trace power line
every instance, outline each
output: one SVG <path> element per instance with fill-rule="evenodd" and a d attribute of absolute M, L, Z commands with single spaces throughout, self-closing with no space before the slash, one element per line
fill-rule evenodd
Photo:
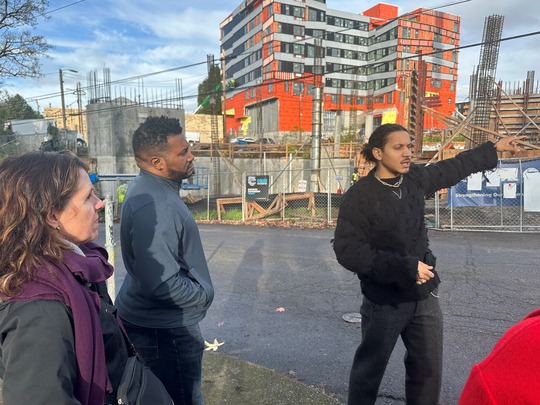
<path fill-rule="evenodd" d="M 422 54 L 422 56 L 427 56 L 440 53 L 452 52 L 477 47 L 495 42 L 504 42 L 539 35 L 540 31 L 535 31 L 527 33 L 521 34 L 499 39 L 496 41 L 485 41 L 456 47 L 442 50 L 438 50 Z M 110 84 L 117 84 L 170 72 L 177 71 L 205 64 L 208 62 L 204 61 L 154 72 L 111 81 Z M 374 62 L 365 64 L 356 67 L 365 67 L 367 68 L 390 62 L 413 59 L 419 58 L 417 54 L 405 57 L 396 58 L 382 62 Z M 308 74 L 298 78 L 290 79 L 282 79 L 273 81 L 273 83 L 278 83 L 288 81 L 301 81 L 317 76 L 323 76 L 326 74 Z M 55 92 L 28 98 L 28 100 L 37 101 L 60 96 L 60 92 Z M 239 86 L 234 90 L 245 90 L 262 86 L 264 84 L 255 84 L 247 86 Z M 352 68 L 343 68 L 332 73 L 345 73 Z M 198 97 L 198 95 L 188 95 L 181 98 L 186 99 Z M 82 90 L 88 90 L 92 86 L 82 87 Z"/>
<path fill-rule="evenodd" d="M 56 9 L 51 10 L 44 13 L 44 15 L 52 14 L 53 13 L 58 11 L 72 6 L 83 2 L 87 0 L 80 0 L 75 2 L 74 2 L 58 8 Z"/>

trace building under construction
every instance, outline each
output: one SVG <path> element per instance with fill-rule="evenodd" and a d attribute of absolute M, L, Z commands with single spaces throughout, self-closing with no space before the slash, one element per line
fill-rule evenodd
<path fill-rule="evenodd" d="M 456 104 L 457 116 L 451 117 L 445 117 L 435 111 L 425 108 L 426 113 L 443 122 L 451 129 L 454 138 L 461 135 L 467 139 L 466 147 L 472 147 L 489 139 L 494 140 L 504 136 L 526 135 L 527 139 L 522 144 L 526 150 L 525 155 L 538 155 L 540 148 L 540 102 L 539 85 L 534 78 L 534 71 L 528 71 L 525 81 L 514 83 L 505 83 L 495 80 L 498 60 L 500 42 L 503 27 L 504 17 L 499 15 L 492 15 L 486 17 L 478 67 L 471 77 L 469 93 L 470 102 Z"/>

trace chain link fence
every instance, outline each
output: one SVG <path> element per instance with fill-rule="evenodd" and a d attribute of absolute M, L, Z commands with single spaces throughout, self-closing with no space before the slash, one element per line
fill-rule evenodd
<path fill-rule="evenodd" d="M 224 171 L 215 175 L 210 168 L 197 167 L 195 176 L 183 182 L 180 194 L 197 220 L 250 223 L 263 221 L 288 225 L 309 226 L 334 226 L 336 221 L 342 196 L 353 183 L 353 170 L 346 161 L 346 166 L 321 168 L 316 171 L 309 169 L 286 168 L 279 171 L 256 170 L 252 171 Z M 540 232 L 540 159 L 501 160 L 496 170 L 472 175 L 450 189 L 440 191 L 426 199 L 426 223 L 428 227 L 438 229 L 521 232 Z M 122 195 L 136 174 L 100 176 L 95 185 L 98 193 L 104 198 L 107 193 L 114 199 L 114 215 L 117 220 L 121 211 Z"/>
<path fill-rule="evenodd" d="M 540 159 L 506 159 L 500 160 L 496 169 L 488 172 L 473 174 L 448 190 L 443 190 L 436 194 L 434 198 L 426 201 L 426 219 L 431 226 L 442 229 L 517 232 L 540 232 Z"/>

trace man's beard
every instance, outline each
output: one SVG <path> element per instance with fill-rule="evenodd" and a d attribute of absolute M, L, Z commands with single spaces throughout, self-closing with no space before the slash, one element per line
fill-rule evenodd
<path fill-rule="evenodd" d="M 168 168 L 167 176 L 169 179 L 178 182 L 182 182 L 182 180 L 183 180 L 191 176 L 192 175 L 189 175 L 185 172 L 177 171 L 169 169 Z"/>

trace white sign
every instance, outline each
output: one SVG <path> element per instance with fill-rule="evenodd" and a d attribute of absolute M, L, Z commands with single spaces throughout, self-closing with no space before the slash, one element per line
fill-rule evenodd
<path fill-rule="evenodd" d="M 298 191 L 301 192 L 306 192 L 307 190 L 307 180 L 303 180 L 303 179 L 298 181 Z"/>

